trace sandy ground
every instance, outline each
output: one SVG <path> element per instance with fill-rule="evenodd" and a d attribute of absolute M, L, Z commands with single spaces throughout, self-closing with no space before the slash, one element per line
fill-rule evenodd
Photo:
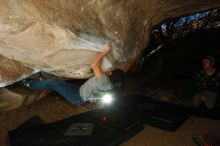
<path fill-rule="evenodd" d="M 6 146 L 6 139 L 8 131 L 15 128 L 29 118 L 35 115 L 39 116 L 46 122 L 50 122 L 58 120 L 80 113 L 92 109 L 87 107 L 78 107 L 70 104 L 61 98 L 55 97 L 48 97 L 41 100 L 31 105 L 27 106 L 21 107 L 17 109 L 6 113 L 0 114 L 0 121 L 1 125 L 0 132 L 0 146 Z M 200 118 L 192 116 L 177 130 L 177 131 L 173 133 L 165 131 L 146 125 L 145 124 L 145 129 L 135 136 L 122 144 L 122 146 L 196 146 L 191 139 L 192 132 L 202 132 L 202 133 L 210 131 L 220 127 L 220 121 Z"/>

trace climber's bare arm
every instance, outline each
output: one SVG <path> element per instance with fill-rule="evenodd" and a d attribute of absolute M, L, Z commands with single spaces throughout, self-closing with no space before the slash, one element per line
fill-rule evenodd
<path fill-rule="evenodd" d="M 107 47 L 105 48 L 103 52 L 98 54 L 96 57 L 94 61 L 91 65 L 94 73 L 96 77 L 96 78 L 100 78 L 103 74 L 103 69 L 102 71 L 101 65 L 103 58 L 110 52 L 112 48 L 112 44 L 109 42 Z"/>

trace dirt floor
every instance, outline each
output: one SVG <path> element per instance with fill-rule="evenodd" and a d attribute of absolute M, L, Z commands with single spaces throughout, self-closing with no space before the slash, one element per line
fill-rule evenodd
<path fill-rule="evenodd" d="M 39 116 L 46 122 L 50 122 L 62 119 L 94 108 L 95 107 L 78 107 L 70 104 L 61 98 L 59 97 L 47 97 L 31 105 L 19 108 L 15 110 L 5 113 L 0 114 L 0 121 L 1 125 L 0 132 L 0 146 L 6 146 L 6 139 L 8 131 L 15 128 L 29 118 L 35 115 Z M 195 132 L 203 133 L 206 132 L 211 131 L 217 128 L 220 128 L 220 121 L 200 118 L 192 116 L 174 133 L 168 132 L 146 125 L 145 124 L 145 129 L 135 136 L 122 144 L 122 146 L 196 146 L 191 139 L 191 135 Z"/>

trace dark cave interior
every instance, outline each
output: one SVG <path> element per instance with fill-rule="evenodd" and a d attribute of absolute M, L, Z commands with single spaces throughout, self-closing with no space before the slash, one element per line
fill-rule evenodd
<path fill-rule="evenodd" d="M 187 16 L 181 17 L 164 23 L 157 27 L 152 31 L 151 38 L 149 45 L 145 50 L 142 57 L 144 58 L 142 69 L 139 74 L 140 74 L 140 79 L 144 81 L 145 90 L 145 94 L 155 99 L 163 100 L 161 96 L 166 96 L 167 98 L 180 99 L 179 103 L 181 104 L 184 102 L 182 100 L 188 99 L 187 105 L 189 104 L 194 94 L 195 94 L 196 88 L 194 77 L 196 73 L 202 69 L 202 61 L 203 57 L 208 56 L 213 56 L 215 59 L 215 65 L 218 70 L 220 67 L 220 51 L 219 47 L 220 29 L 218 25 L 220 20 L 219 14 L 219 9 L 209 10 L 210 11 L 201 12 Z"/>
<path fill-rule="evenodd" d="M 147 74 L 148 78 L 154 79 L 163 78 L 173 78 L 192 80 L 194 75 L 197 71 L 202 69 L 201 62 L 203 57 L 208 56 L 212 56 L 216 59 L 216 64 L 217 70 L 220 66 L 220 61 L 218 58 L 220 58 L 219 40 L 220 34 L 220 28 L 215 29 L 201 30 L 188 35 L 183 38 L 173 41 L 165 45 L 156 53 L 150 56 L 145 60 L 144 65 L 147 67 L 143 69 L 145 74 Z"/>

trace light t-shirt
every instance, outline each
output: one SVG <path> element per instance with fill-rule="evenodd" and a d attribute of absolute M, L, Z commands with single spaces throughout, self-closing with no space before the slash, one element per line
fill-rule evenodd
<path fill-rule="evenodd" d="M 86 81 L 80 88 L 80 95 L 84 101 L 88 101 L 88 100 L 92 102 L 96 101 L 96 99 L 101 97 L 105 92 L 112 89 L 113 87 L 113 86 L 109 77 L 105 74 L 103 74 L 100 78 L 96 78 L 95 76 Z"/>

